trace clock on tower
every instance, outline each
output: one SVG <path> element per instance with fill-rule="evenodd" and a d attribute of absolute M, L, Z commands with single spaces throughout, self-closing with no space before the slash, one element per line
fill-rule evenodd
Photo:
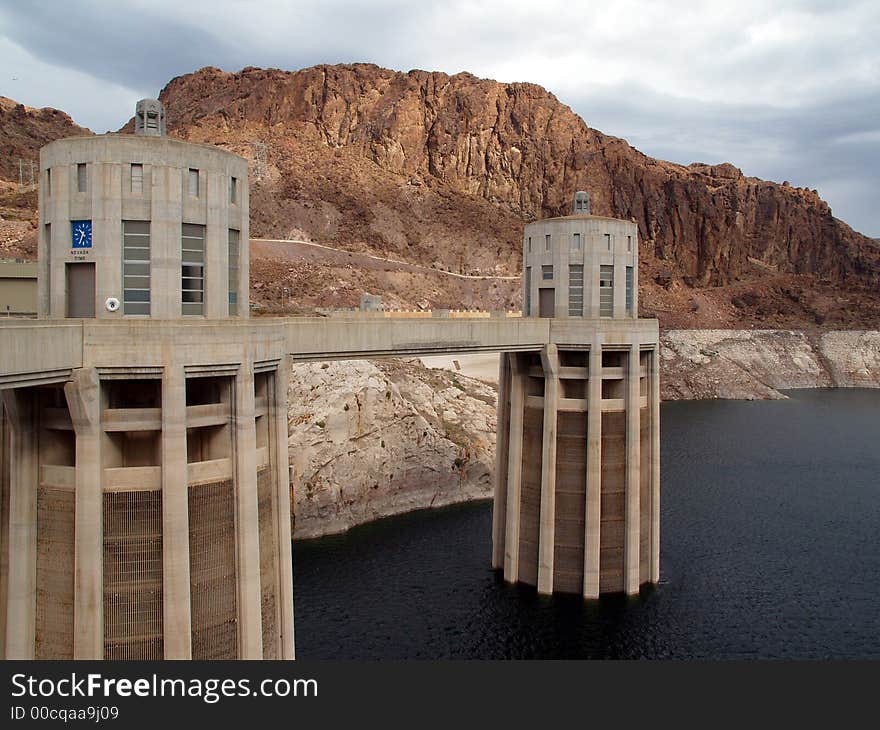
<path fill-rule="evenodd" d="M 90 249 L 92 246 L 92 224 L 91 220 L 71 221 L 72 249 Z"/>

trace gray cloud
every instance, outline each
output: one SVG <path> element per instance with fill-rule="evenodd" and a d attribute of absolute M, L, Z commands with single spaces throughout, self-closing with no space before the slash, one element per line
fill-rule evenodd
<path fill-rule="evenodd" d="M 215 0 L 210 4 L 157 0 L 151 2 L 79 0 L 65 2 L 0 0 L 0 68 L 12 70 L 9 77 L 0 76 L 0 93 L 29 104 L 57 106 L 98 131 L 119 127 L 130 115 L 133 101 L 154 94 L 172 78 L 209 64 L 233 71 L 248 65 L 294 69 L 321 63 L 370 62 L 396 69 L 463 70 L 504 81 L 529 81 L 545 85 L 595 128 L 626 139 L 647 154 L 682 163 L 731 161 L 748 174 L 818 189 L 837 215 L 869 235 L 880 236 L 880 213 L 875 202 L 880 178 L 880 5 L 873 0 L 737 0 L 704 0 L 698 10 L 689 0 L 618 0 L 613 4 L 545 0 L 541 3 L 454 0 L 442 3 L 414 3 L 402 0 L 315 0 L 285 1 Z"/>

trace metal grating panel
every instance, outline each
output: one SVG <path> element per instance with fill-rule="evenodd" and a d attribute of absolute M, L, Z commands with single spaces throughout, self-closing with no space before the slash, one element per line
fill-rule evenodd
<path fill-rule="evenodd" d="M 277 618 L 277 554 L 274 495 L 275 485 L 274 472 L 270 469 L 262 469 L 257 475 L 259 520 L 260 563 L 261 577 L 261 611 L 263 659 L 278 659 Z"/>
<path fill-rule="evenodd" d="M 108 492 L 103 495 L 103 527 L 104 655 L 105 659 L 131 660 L 163 659 L 163 603 L 162 500 L 160 491 Z"/>
<path fill-rule="evenodd" d="M 540 534 L 540 509 L 542 474 L 543 424 L 543 410 L 526 407 L 524 411 L 520 506 L 520 547 L 519 580 L 530 585 L 537 585 L 538 557 Z"/>
<path fill-rule="evenodd" d="M 624 590 L 624 563 L 626 496 L 626 416 L 624 412 L 602 413 L 601 437 L 601 501 L 600 532 L 600 592 L 615 592 Z"/>
<path fill-rule="evenodd" d="M 75 506 L 73 489 L 39 486 L 37 492 L 36 622 L 35 659 L 73 659 L 74 615 L 73 611 L 74 595 L 74 522 Z"/>
<path fill-rule="evenodd" d="M 188 488 L 191 598 L 192 659 L 236 659 L 238 654 L 237 604 L 234 489 L 232 479 Z"/>

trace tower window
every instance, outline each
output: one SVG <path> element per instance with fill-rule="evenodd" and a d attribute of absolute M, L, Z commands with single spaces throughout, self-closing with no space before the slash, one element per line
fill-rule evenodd
<path fill-rule="evenodd" d="M 51 182 L 51 169 L 46 169 L 46 193 L 47 197 L 52 195 Z"/>
<path fill-rule="evenodd" d="M 238 196 L 237 185 L 238 181 L 236 177 L 231 177 L 230 180 L 229 191 L 230 199 L 230 203 L 236 204 Z"/>
<path fill-rule="evenodd" d="M 123 315 L 150 315 L 150 221 L 122 221 L 123 243 Z"/>
<path fill-rule="evenodd" d="M 550 251 L 551 249 L 551 235 L 546 233 L 545 238 L 545 251 Z"/>
<path fill-rule="evenodd" d="M 84 162 L 77 164 L 77 192 L 83 193 L 87 192 L 87 166 Z"/>
<path fill-rule="evenodd" d="M 627 235 L 627 251 L 630 252 L 632 251 L 632 236 Z"/>
<path fill-rule="evenodd" d="M 527 243 L 527 252 L 530 253 L 532 252 L 532 238 L 528 236 Z"/>
<path fill-rule="evenodd" d="M 131 164 L 131 193 L 143 193 L 143 164 Z"/>
<path fill-rule="evenodd" d="M 569 268 L 569 302 L 568 313 L 570 317 L 583 317 L 583 265 L 571 265 Z"/>
<path fill-rule="evenodd" d="M 626 279 L 625 283 L 626 287 L 625 291 L 626 297 L 626 314 L 631 315 L 633 311 L 633 287 L 634 283 L 633 278 L 633 267 L 627 266 L 625 271 Z"/>
<path fill-rule="evenodd" d="M 524 316 L 530 316 L 531 300 L 531 267 L 526 267 L 525 274 L 525 287 Z"/>
<path fill-rule="evenodd" d="M 612 250 L 612 238 L 611 234 L 607 233 L 604 236 L 606 244 L 606 248 L 607 252 Z"/>
<path fill-rule="evenodd" d="M 205 225 L 182 224 L 181 263 L 182 315 L 204 315 L 205 271 Z"/>
<path fill-rule="evenodd" d="M 229 229 L 228 234 L 228 312 L 229 316 L 237 316 L 239 312 L 238 307 L 238 292 L 240 249 L 240 231 L 233 229 Z"/>
<path fill-rule="evenodd" d="M 542 265 L 542 280 L 552 280 L 554 275 L 553 272 L 553 265 Z"/>
<path fill-rule="evenodd" d="M 190 168 L 188 175 L 188 194 L 194 197 L 199 197 L 199 170 Z"/>
<path fill-rule="evenodd" d="M 613 317 L 614 285 L 614 267 L 611 265 L 600 265 L 600 279 L 599 283 L 600 287 L 600 309 L 599 313 L 600 317 Z"/>
<path fill-rule="evenodd" d="M 581 233 L 574 233 L 572 241 L 572 250 L 581 250 L 582 246 L 581 245 Z"/>
<path fill-rule="evenodd" d="M 51 315 L 51 294 L 52 290 L 51 283 L 51 273 L 52 269 L 51 256 L 52 249 L 51 240 L 51 224 L 47 222 L 44 226 L 44 245 L 43 250 L 45 254 L 46 266 L 45 264 L 46 289 L 49 293 L 47 300 L 47 315 Z"/>

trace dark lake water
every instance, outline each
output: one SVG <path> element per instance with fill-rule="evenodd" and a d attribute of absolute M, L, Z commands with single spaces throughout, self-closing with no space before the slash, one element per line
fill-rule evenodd
<path fill-rule="evenodd" d="M 484 502 L 391 518 L 336 536 L 294 544 L 294 588 L 297 656 L 305 659 L 482 658 L 880 658 L 880 391 L 858 390 L 791 391 L 789 401 L 668 403 L 662 406 L 661 584 L 631 598 L 612 596 L 592 602 L 569 596 L 540 597 L 531 589 L 506 585 L 489 567 L 491 547 L 491 502 Z"/>

